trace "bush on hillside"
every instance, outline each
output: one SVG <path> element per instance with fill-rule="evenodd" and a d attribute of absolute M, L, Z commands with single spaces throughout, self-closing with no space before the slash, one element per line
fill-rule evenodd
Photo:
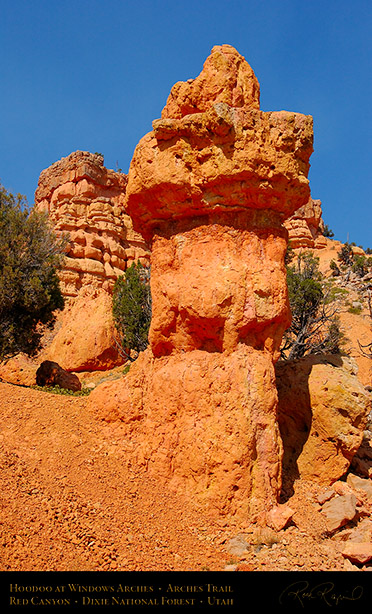
<path fill-rule="evenodd" d="M 44 329 L 53 325 L 55 321 L 55 310 L 63 308 L 64 302 L 60 289 L 57 268 L 61 266 L 65 241 L 56 237 L 48 223 L 47 216 L 29 209 L 25 199 L 20 195 L 15 196 L 0 185 L 0 361 L 9 358 L 20 352 L 32 356 L 38 351 Z"/>
<path fill-rule="evenodd" d="M 323 236 L 330 238 L 333 238 L 334 236 L 334 232 L 329 228 L 327 224 L 325 224 L 323 230 Z"/>
<path fill-rule="evenodd" d="M 285 265 L 287 266 L 292 262 L 295 257 L 295 253 L 290 241 L 288 241 L 288 242 L 285 254 L 284 261 Z"/>
<path fill-rule="evenodd" d="M 353 252 L 352 245 L 347 242 L 341 247 L 341 249 L 337 255 L 339 260 L 341 264 L 347 267 L 351 267 L 353 263 Z"/>
<path fill-rule="evenodd" d="M 332 259 L 330 263 L 330 267 L 333 276 L 339 276 L 341 273 L 340 269 L 336 262 Z"/>
<path fill-rule="evenodd" d="M 359 347 L 361 351 L 362 355 L 370 359 L 372 359 L 372 340 L 370 343 L 362 345 L 358 339 L 358 341 Z M 368 308 L 369 312 L 369 316 L 371 324 L 371 330 L 372 328 L 372 292 L 371 287 L 369 287 L 367 295 Z"/>
<path fill-rule="evenodd" d="M 357 275 L 362 278 L 363 277 L 371 270 L 372 266 L 372 259 L 371 257 L 367 258 L 363 255 L 355 255 L 352 267 L 352 271 Z"/>
<path fill-rule="evenodd" d="M 113 316 L 118 337 L 117 342 L 120 351 L 124 357 L 132 361 L 137 357 L 138 353 L 144 350 L 148 344 L 148 333 L 151 320 L 152 308 L 150 286 L 150 269 L 139 262 L 131 265 L 127 270 L 124 275 L 119 277 L 115 284 L 113 294 Z M 133 358 L 133 351 L 135 355 Z"/>

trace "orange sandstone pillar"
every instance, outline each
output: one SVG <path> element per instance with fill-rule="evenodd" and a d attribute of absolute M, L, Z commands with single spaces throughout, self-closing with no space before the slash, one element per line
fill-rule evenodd
<path fill-rule="evenodd" d="M 139 357 L 126 380 L 97 389 L 90 399 L 104 418 L 126 421 L 132 434 L 137 459 L 179 491 L 187 494 L 208 510 L 258 521 L 277 502 L 281 486 L 282 448 L 277 421 L 277 397 L 274 370 L 282 335 L 290 320 L 284 259 L 288 236 L 281 223 L 309 200 L 308 169 L 312 146 L 312 117 L 286 112 L 263 112 L 259 110 L 259 86 L 253 71 L 241 55 L 229 45 L 214 47 L 198 78 L 174 85 L 161 118 L 153 122 L 153 130 L 142 139 L 135 150 L 128 177 L 126 206 L 135 227 L 152 245 L 151 266 L 153 309 L 149 348 Z"/>

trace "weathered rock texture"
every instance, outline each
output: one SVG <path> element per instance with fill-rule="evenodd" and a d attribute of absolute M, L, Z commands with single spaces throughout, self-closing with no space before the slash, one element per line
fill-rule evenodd
<path fill-rule="evenodd" d="M 70 240 L 67 248 L 64 266 L 60 274 L 62 292 L 66 296 L 76 297 L 83 286 L 112 290 L 115 281 L 132 262 L 139 259 L 148 262 L 149 256 L 148 249 L 139 233 L 134 232 L 130 216 L 125 211 L 124 203 L 127 180 L 127 176 L 104 167 L 102 156 L 88 152 L 76 151 L 52 165 L 41 173 L 35 195 L 35 209 L 47 211 L 57 233 L 67 233 Z"/>
<path fill-rule="evenodd" d="M 33 359 L 28 357 L 24 354 L 20 354 L 5 362 L 0 362 L 0 380 L 16 385 L 31 386 L 36 383 L 36 371 L 39 365 Z"/>
<path fill-rule="evenodd" d="M 345 494 L 334 498 L 324 504 L 322 511 L 326 518 L 326 523 L 327 531 L 333 532 L 345 525 L 356 517 L 357 513 L 356 504 L 356 497 L 352 494 Z"/>
<path fill-rule="evenodd" d="M 127 423 L 133 447 L 130 458 L 142 461 L 150 471 L 167 479 L 177 490 L 186 492 L 207 509 L 257 519 L 276 504 L 281 486 L 281 465 L 282 449 L 277 420 L 277 397 L 273 362 L 277 357 L 282 334 L 288 324 L 289 316 L 284 259 L 288 235 L 281 222 L 310 199 L 307 176 L 312 145 L 312 118 L 295 113 L 259 111 L 259 85 L 250 67 L 234 48 L 227 45 L 214 47 L 199 78 L 174 85 L 161 119 L 153 121 L 153 131 L 142 138 L 135 151 L 128 177 L 126 208 L 134 224 L 152 244 L 151 279 L 153 310 L 149 348 L 139 357 L 124 380 L 98 387 L 91 395 L 90 405 L 105 420 L 119 419 Z"/>
<path fill-rule="evenodd" d="M 130 216 L 126 212 L 124 206 L 127 176 L 104 167 L 102 156 L 81 151 L 77 151 L 55 163 L 41 173 L 35 196 L 35 207 L 48 213 L 57 234 L 67 234 L 69 241 L 63 268 L 60 272 L 61 288 L 64 295 L 68 298 L 67 307 L 58 319 L 59 330 L 46 354 L 47 358 L 59 362 L 66 370 L 81 371 L 92 369 L 107 369 L 121 362 L 113 337 L 114 326 L 111 313 L 112 305 L 112 290 L 116 280 L 133 261 L 140 260 L 144 265 L 149 263 L 149 250 L 141 235 L 133 230 Z"/>
<path fill-rule="evenodd" d="M 84 286 L 77 297 L 68 301 L 62 313 L 58 315 L 55 330 L 55 335 L 43 352 L 43 358 L 59 362 L 66 370 L 79 372 L 84 371 L 107 370 L 123 362 L 114 340 L 115 328 L 112 313 L 112 295 L 102 288 L 91 288 Z"/>
<path fill-rule="evenodd" d="M 290 244 L 293 249 L 321 249 L 327 247 L 327 241 L 323 234 L 324 228 L 324 224 L 322 217 L 321 201 L 310 198 L 307 203 L 296 211 L 284 224 L 288 231 Z"/>
<path fill-rule="evenodd" d="M 284 448 L 283 465 L 287 483 L 299 478 L 315 481 L 321 484 L 330 485 L 344 475 L 348 469 L 353 457 L 363 440 L 363 434 L 371 407 L 371 396 L 356 377 L 356 365 L 352 359 L 339 356 L 310 356 L 297 360 L 277 363 L 276 368 L 277 385 L 279 398 L 279 422 Z"/>

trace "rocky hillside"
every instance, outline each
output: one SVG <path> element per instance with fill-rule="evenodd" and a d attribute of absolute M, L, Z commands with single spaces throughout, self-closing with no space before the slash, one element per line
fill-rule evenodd
<path fill-rule="evenodd" d="M 369 305 L 369 299 L 372 286 L 372 268 L 368 270 L 362 276 L 352 271 L 352 266 L 346 267 L 335 277 L 331 262 L 336 262 L 343 269 L 338 256 L 343 245 L 340 241 L 323 237 L 326 244 L 320 249 L 312 249 L 312 253 L 319 259 L 319 269 L 322 275 L 324 290 L 333 306 L 337 308 L 337 314 L 340 318 L 341 328 L 345 337 L 344 352 L 355 360 L 358 367 L 358 377 L 365 386 L 372 385 L 372 360 L 363 355 L 360 345 L 364 346 L 372 342 L 372 320 Z M 353 251 L 356 256 L 363 256 L 366 260 L 370 257 L 360 247 L 352 246 Z M 307 248 L 298 248 L 295 252 L 306 251 Z"/>

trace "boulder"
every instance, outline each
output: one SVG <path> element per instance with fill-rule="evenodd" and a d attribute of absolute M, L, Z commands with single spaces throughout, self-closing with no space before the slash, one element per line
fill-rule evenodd
<path fill-rule="evenodd" d="M 367 543 L 372 544 L 372 520 L 369 518 L 365 518 L 361 520 L 355 528 L 349 530 L 349 532 L 345 531 L 346 533 L 346 540 L 348 543 Z M 340 538 L 342 535 L 340 533 Z"/>
<path fill-rule="evenodd" d="M 5 361 L 0 364 L 0 379 L 6 382 L 17 385 L 28 386 L 32 386 L 35 382 L 36 372 L 38 365 L 33 359 L 23 354 L 18 354 L 18 355 Z"/>
<path fill-rule="evenodd" d="M 322 513 L 326 518 L 326 523 L 327 531 L 331 532 L 331 533 L 344 526 L 355 518 L 357 514 L 356 503 L 356 498 L 353 494 L 337 496 L 323 504 Z"/>
<path fill-rule="evenodd" d="M 357 491 L 361 491 L 365 493 L 370 501 L 372 501 L 372 479 L 367 479 L 361 478 L 355 475 L 350 473 L 347 477 L 347 484 L 353 489 Z"/>
<path fill-rule="evenodd" d="M 267 519 L 267 525 L 277 531 L 279 531 L 287 526 L 287 525 L 291 520 L 295 512 L 296 511 L 292 509 L 286 505 L 279 505 L 273 508 L 268 512 Z"/>
<path fill-rule="evenodd" d="M 372 440 L 370 439 L 370 435 L 369 424 L 367 424 L 367 430 L 364 434 L 368 433 L 368 438 L 364 437 L 362 443 L 357 452 L 353 458 L 352 463 L 352 467 L 356 474 L 363 477 L 368 478 L 372 478 Z M 369 415 L 368 420 L 370 424 L 370 413 Z"/>
<path fill-rule="evenodd" d="M 356 543 L 352 542 L 353 543 L 347 543 L 341 550 L 342 555 L 349 560 L 354 563 L 360 564 L 364 564 L 371 560 L 372 560 L 372 542 L 360 542 Z"/>
<path fill-rule="evenodd" d="M 46 360 L 42 362 L 36 373 L 36 384 L 39 386 L 58 386 L 65 389 L 73 391 L 77 391 L 81 390 L 81 384 L 78 377 L 74 374 L 66 371 L 56 362 Z"/>
<path fill-rule="evenodd" d="M 238 535 L 230 539 L 229 539 L 226 545 L 226 549 L 229 554 L 236 556 L 240 556 L 249 550 L 250 546 L 243 535 Z"/>
<path fill-rule="evenodd" d="M 106 420 L 118 419 L 125 423 L 131 439 L 131 456 L 176 490 L 188 496 L 210 513 L 231 514 L 256 521 L 277 504 L 281 486 L 282 446 L 278 428 L 274 362 L 278 357 L 282 334 L 290 321 L 284 261 L 288 235 L 281 222 L 308 201 L 310 194 L 307 176 L 312 148 L 312 118 L 297 113 L 259 111 L 259 87 L 251 67 L 231 45 L 215 46 L 198 78 L 174 86 L 161 118 L 153 122 L 153 131 L 142 138 L 135 151 L 129 170 L 125 204 L 135 231 L 140 231 L 151 247 L 151 287 L 153 310 L 148 349 L 137 359 L 125 379 L 95 388 L 87 405 L 99 416 Z"/>

